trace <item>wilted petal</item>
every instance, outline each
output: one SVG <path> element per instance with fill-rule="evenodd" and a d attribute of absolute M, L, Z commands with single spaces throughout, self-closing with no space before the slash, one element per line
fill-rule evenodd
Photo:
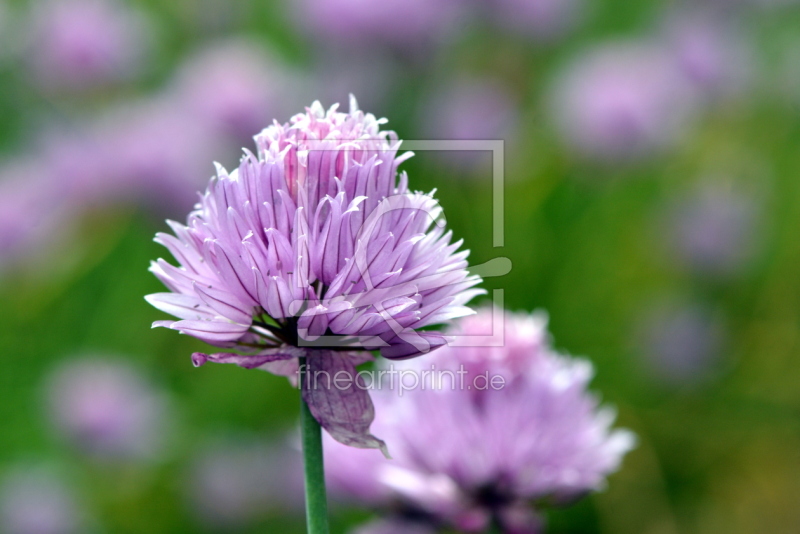
<path fill-rule="evenodd" d="M 290 358 L 292 359 L 277 360 L 263 364 L 259 369 L 269 372 L 277 376 L 286 377 L 295 388 L 298 384 L 299 368 L 299 363 L 297 358 Z"/>
<path fill-rule="evenodd" d="M 302 388 L 302 395 L 312 414 L 326 431 L 335 439 L 343 444 L 359 448 L 378 448 L 388 459 L 389 453 L 384 442 L 369 433 L 369 428 L 374 418 L 374 408 L 363 378 L 357 374 L 355 365 L 349 354 L 326 350 L 317 350 L 307 352 L 304 384 Z"/>
<path fill-rule="evenodd" d="M 235 364 L 246 369 L 260 369 L 271 363 L 297 358 L 302 352 L 295 348 L 286 346 L 281 348 L 265 350 L 257 354 L 246 355 L 233 353 L 220 353 L 208 354 L 197 352 L 192 355 L 192 361 L 195 367 L 199 367 L 208 362 L 216 363 Z"/>

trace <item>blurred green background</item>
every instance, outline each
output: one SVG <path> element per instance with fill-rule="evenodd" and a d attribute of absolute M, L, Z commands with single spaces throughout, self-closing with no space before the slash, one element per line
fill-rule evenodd
<path fill-rule="evenodd" d="M 149 324 L 165 317 L 142 298 L 162 288 L 146 267 L 166 252 L 151 240 L 167 218 L 182 220 L 213 170 L 212 161 L 233 167 L 252 135 L 274 118 L 282 122 L 318 97 L 326 107 L 354 92 L 365 110 L 385 117 L 403 139 L 505 139 L 505 246 L 492 247 L 492 187 L 489 153 L 457 156 L 421 151 L 405 165 L 413 189 L 436 189 L 449 224 L 479 264 L 500 256 L 512 259 L 511 274 L 486 280 L 485 288 L 503 288 L 506 307 L 513 310 L 546 309 L 558 349 L 591 359 L 598 371 L 592 388 L 619 411 L 619 425 L 633 429 L 641 439 L 605 491 L 549 515 L 549 532 L 632 534 L 794 532 L 800 531 L 800 246 L 795 232 L 800 226 L 800 15 L 796 2 L 544 1 L 387 2 L 386 7 L 354 1 L 309 0 L 295 3 L 214 0 L 119 3 L 69 0 L 0 3 L 0 406 L 0 472 L 8 494 L 32 472 L 54 493 L 55 510 L 81 526 L 63 532 L 143 533 L 222 532 L 303 532 L 302 509 L 284 471 L 293 461 L 268 461 L 291 449 L 299 399 L 286 380 L 229 366 L 191 367 L 190 354 L 207 348 L 195 340 Z M 57 388 L 59 373 L 85 358 L 118 364 L 135 395 L 159 397 L 157 436 L 147 451 L 92 450 L 59 424 L 59 407 L 77 401 Z M 333 530 L 342 533 L 370 514 L 335 506 Z M 266 460 L 257 481 L 241 465 Z M 205 502 L 227 494 L 232 502 Z"/>

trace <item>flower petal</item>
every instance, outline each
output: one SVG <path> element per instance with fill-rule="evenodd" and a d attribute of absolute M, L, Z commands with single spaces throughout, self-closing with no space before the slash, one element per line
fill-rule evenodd
<path fill-rule="evenodd" d="M 404 359 L 418 356 L 429 352 L 446 344 L 448 340 L 446 337 L 437 332 L 428 331 L 416 332 L 410 329 L 402 332 L 392 339 L 387 341 L 390 346 L 381 348 L 381 355 L 386 358 L 391 359 Z"/>
<path fill-rule="evenodd" d="M 358 375 L 353 361 L 348 353 L 325 350 L 307 351 L 304 383 L 302 385 L 302 395 L 312 414 L 320 424 L 334 439 L 346 445 L 359 448 L 376 448 L 381 450 L 385 456 L 389 458 L 388 450 L 384 442 L 369 433 L 369 428 L 374 418 L 374 408 L 363 378 Z"/>
<path fill-rule="evenodd" d="M 282 349 L 276 349 L 257 354 L 249 355 L 245 355 L 234 353 L 219 353 L 209 354 L 197 352 L 192 354 L 192 362 L 195 367 L 199 367 L 210 361 L 214 363 L 232 363 L 246 369 L 253 369 L 260 368 L 265 364 L 277 361 L 291 359 L 297 356 L 290 351 Z"/>

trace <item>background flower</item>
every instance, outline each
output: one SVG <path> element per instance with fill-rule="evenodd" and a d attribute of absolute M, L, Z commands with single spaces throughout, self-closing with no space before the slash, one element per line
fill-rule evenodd
<path fill-rule="evenodd" d="M 689 113 L 692 95 L 670 58 L 663 50 L 643 43 L 617 43 L 598 47 L 577 60 L 563 72 L 552 90 L 554 120 L 565 142 L 582 156 L 604 160 L 623 160 L 645 156 L 656 150 L 663 149 L 675 140 Z"/>
<path fill-rule="evenodd" d="M 724 322 L 719 315 L 699 304 L 667 301 L 657 303 L 645 313 L 640 328 L 638 349 L 642 354 L 648 371 L 657 381 L 675 386 L 688 385 L 696 385 L 718 373 L 722 352 L 727 334 Z"/>
<path fill-rule="evenodd" d="M 118 81 L 131 77 L 140 66 L 149 38 L 146 20 L 142 15 L 124 3 L 113 0 L 40 0 L 34 4 L 31 15 L 29 52 L 31 67 L 37 80 L 46 88 L 79 90 Z"/>
<path fill-rule="evenodd" d="M 125 363 L 112 358 L 87 357 L 68 361 L 49 378 L 46 392 L 49 411 L 55 428 L 76 450 L 101 458 L 152 460 L 162 453 L 166 444 L 168 431 L 173 422 L 169 416 L 169 404 L 165 396 L 154 388 L 135 370 Z"/>
<path fill-rule="evenodd" d="M 44 468 L 34 468 L 18 466 L 15 471 L 10 472 L 4 477 L 0 486 L 0 525 L 5 533 L 12 534 L 74 534 L 87 531 L 87 526 L 77 501 L 74 490 L 68 486 L 60 477 Z"/>
<path fill-rule="evenodd" d="M 248 436 L 230 435 L 199 446 L 194 455 L 186 479 L 186 489 L 188 505 L 191 512 L 205 529 L 240 529 L 255 523 L 260 519 L 288 509 L 295 509 L 299 514 L 304 499 L 302 481 L 298 475 L 303 470 L 300 454 L 287 446 Z"/>
<path fill-rule="evenodd" d="M 723 180 L 707 180 L 674 200 L 662 225 L 671 258 L 684 266 L 701 273 L 719 276 L 740 272 L 755 255 L 758 246 L 755 239 L 760 218 L 761 202 L 759 193 L 743 191 L 733 183 Z"/>
<path fill-rule="evenodd" d="M 395 46 L 400 50 L 414 49 L 423 50 L 446 34 L 448 27 L 455 23 L 462 5 L 456 0 L 413 0 L 409 1 L 389 0 L 380 3 L 370 2 L 366 0 L 305 0 L 298 5 L 297 21 L 313 36 L 320 36 L 343 45 L 365 46 L 377 42 L 383 45 Z M 403 20 L 402 26 L 395 23 L 399 20 Z"/>
<path fill-rule="evenodd" d="M 378 416 L 374 425 L 392 447 L 393 460 L 385 460 L 371 451 L 351 450 L 329 441 L 325 460 L 332 488 L 370 505 L 434 525 L 448 524 L 467 532 L 483 532 L 493 519 L 512 532 L 538 532 L 539 519 L 522 505 L 533 500 L 563 503 L 605 486 L 605 477 L 617 469 L 622 457 L 633 447 L 634 437 L 628 430 L 610 430 L 615 415 L 607 408 L 602 408 L 585 389 L 593 373 L 589 362 L 567 358 L 552 351 L 544 315 L 506 314 L 500 309 L 484 309 L 476 315 L 462 319 L 451 332 L 460 346 L 443 348 L 428 357 L 391 367 L 400 374 L 384 375 L 382 387 L 374 393 Z M 494 334 L 500 342 L 491 344 L 477 338 Z M 410 375 L 418 387 L 404 392 Z M 493 328 L 504 328 L 504 334 L 493 333 Z"/>
<path fill-rule="evenodd" d="M 534 0 L 530 1 L 518 0 L 493 0 L 486 3 L 490 10 L 504 29 L 543 41 L 551 40 L 561 37 L 577 23 L 581 10 L 588 8 L 579 0 Z"/>

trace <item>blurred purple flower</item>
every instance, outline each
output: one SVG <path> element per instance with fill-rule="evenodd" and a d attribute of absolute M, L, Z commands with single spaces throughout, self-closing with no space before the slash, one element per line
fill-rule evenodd
<path fill-rule="evenodd" d="M 759 208 L 757 196 L 735 191 L 723 183 L 708 182 L 700 185 L 694 190 L 673 202 L 665 222 L 668 243 L 673 257 L 686 266 L 699 272 L 716 275 L 731 274 L 741 270 L 754 255 L 757 241 L 757 219 Z"/>
<path fill-rule="evenodd" d="M 213 44 L 193 55 L 181 68 L 176 77 L 175 95 L 183 101 L 187 112 L 205 119 L 213 126 L 237 139 L 251 139 L 272 117 L 282 115 L 286 107 L 281 101 L 281 95 L 289 93 L 289 72 L 276 58 L 270 56 L 263 47 L 256 43 L 243 40 L 231 40 Z"/>
<path fill-rule="evenodd" d="M 391 91 L 399 85 L 398 73 L 403 71 L 403 66 L 400 61 L 373 48 L 361 48 L 354 50 L 331 49 L 330 47 L 320 47 L 315 53 L 314 63 L 304 84 L 308 87 L 309 99 L 314 95 L 322 95 L 321 101 L 345 102 L 350 94 L 359 94 L 359 105 L 371 109 L 382 109 L 387 107 L 387 103 L 391 96 Z"/>
<path fill-rule="evenodd" d="M 74 215 L 90 207 L 103 206 L 112 201 L 130 198 L 135 192 L 130 183 L 125 183 L 119 179 L 116 166 L 111 163 L 116 154 L 106 151 L 104 140 L 89 128 L 77 127 L 70 129 L 50 129 L 41 138 L 37 152 L 44 168 L 44 178 L 49 182 L 48 187 L 55 188 L 59 191 L 61 205 L 72 208 Z"/>
<path fill-rule="evenodd" d="M 86 358 L 68 361 L 54 371 L 47 384 L 47 394 L 51 416 L 57 432 L 78 449 L 98 458 L 153 459 L 163 450 L 169 415 L 166 398 L 154 389 L 135 371 L 122 363 L 100 358 Z"/>
<path fill-rule="evenodd" d="M 420 120 L 422 130 L 435 139 L 454 140 L 504 140 L 508 143 L 512 143 L 518 115 L 515 97 L 501 81 L 486 79 L 462 79 L 441 87 L 422 108 Z M 465 168 L 474 168 L 477 163 L 484 162 L 491 165 L 491 153 L 472 151 L 448 151 L 441 154 L 449 161 Z M 489 176 L 489 173 L 476 172 L 471 174 Z"/>
<path fill-rule="evenodd" d="M 750 67 L 750 60 L 743 36 L 736 31 L 736 27 L 718 13 L 694 10 L 675 14 L 666 23 L 665 36 L 668 49 L 674 56 L 679 69 L 693 86 L 708 96 L 727 95 L 741 91 L 745 85 Z"/>
<path fill-rule="evenodd" d="M 18 40 L 14 38 L 14 29 L 16 25 L 17 16 L 13 9 L 11 9 L 6 1 L 2 0 L 0 3 L 0 64 L 13 57 L 17 56 L 19 45 Z"/>
<path fill-rule="evenodd" d="M 74 490 L 66 486 L 60 478 L 45 470 L 39 469 L 18 469 L 6 475 L 0 484 L 0 530 L 5 534 L 81 534 L 87 532 L 74 496 Z"/>
<path fill-rule="evenodd" d="M 503 523 L 506 532 L 540 532 L 541 519 L 525 504 L 534 499 L 549 499 L 558 505 L 605 486 L 605 477 L 618 468 L 622 458 L 634 445 L 634 436 L 626 430 L 610 430 L 615 416 L 609 408 L 600 408 L 596 399 L 585 390 L 593 372 L 590 363 L 561 356 L 551 348 L 544 315 L 506 314 L 503 324 L 501 310 L 484 309 L 474 316 L 463 318 L 452 332 L 460 346 L 447 346 L 427 358 L 382 368 L 384 381 L 373 394 L 379 415 L 374 424 L 391 445 L 394 459 L 389 462 L 373 452 L 347 448 L 330 441 L 326 444 L 326 467 L 331 489 L 403 518 L 422 518 L 430 525 L 447 525 L 465 532 L 484 532 L 492 518 Z M 497 332 L 504 328 L 504 338 L 499 347 L 480 338 Z"/>
<path fill-rule="evenodd" d="M 199 91 L 193 97 L 188 93 L 172 90 L 143 100 L 128 102 L 109 110 L 95 121 L 84 126 L 78 134 L 52 136 L 47 140 L 45 153 L 50 155 L 48 162 L 57 170 L 56 175 L 68 183 L 71 196 L 78 205 L 125 203 L 140 203 L 162 213 L 178 214 L 191 207 L 197 200 L 197 189 L 206 183 L 213 170 L 209 155 L 224 156 L 234 144 L 234 129 L 238 127 L 233 116 L 240 102 L 235 102 L 231 91 L 228 95 L 230 107 L 226 109 L 208 107 L 202 113 L 198 106 Z M 205 80 L 211 86 L 213 81 Z"/>
<path fill-rule="evenodd" d="M 191 207 L 196 200 L 196 191 L 207 179 L 214 167 L 204 159 L 210 154 L 224 154 L 228 138 L 219 134 L 205 122 L 164 97 L 132 104 L 112 110 L 95 122 L 68 129 L 52 129 L 42 136 L 34 158 L 28 156 L 7 162 L 0 169 L 0 268 L 23 261 L 45 260 L 55 244 L 66 243 L 73 237 L 70 232 L 87 210 L 122 204 L 141 204 L 162 213 L 178 213 Z"/>
<path fill-rule="evenodd" d="M 131 76 L 140 66 L 147 39 L 147 23 L 141 13 L 116 0 L 41 0 L 33 6 L 30 34 L 30 59 L 36 79 L 45 87 L 78 90 L 117 81 Z"/>
<path fill-rule="evenodd" d="M 131 103 L 112 110 L 90 127 L 89 146 L 98 146 L 89 157 L 94 163 L 101 165 L 106 172 L 82 175 L 83 196 L 87 201 L 94 195 L 105 197 L 106 202 L 140 203 L 163 212 L 175 214 L 193 205 L 197 198 L 196 191 L 213 171 L 212 165 L 206 161 L 210 154 L 224 155 L 228 139 L 205 120 L 185 107 L 170 95 L 163 95 L 151 100 Z M 119 128 L 118 124 L 125 124 L 126 128 Z"/>
<path fill-rule="evenodd" d="M 69 209 L 61 202 L 64 192 L 63 185 L 50 179 L 49 169 L 40 162 L 20 160 L 8 163 L 0 170 L 0 270 L 19 261 L 40 255 L 46 244 L 51 244 L 63 238 L 68 229 Z"/>
<path fill-rule="evenodd" d="M 341 113 L 334 105 L 327 113 L 318 102 L 283 126 L 277 122 L 256 136 L 258 156 L 246 152 L 239 167 L 229 174 L 221 167 L 186 225 L 169 222 L 176 236 L 160 233 L 156 238 L 179 260 L 178 268 L 159 258 L 150 269 L 173 292 L 148 295 L 152 305 L 181 319 L 155 322 L 215 345 L 250 353 L 194 354 L 195 365 L 211 361 L 263 369 L 291 377 L 297 373 L 297 357 L 307 357 L 308 373 L 355 374 L 355 365 L 372 357 L 366 352 L 343 352 L 378 349 L 387 358 L 406 358 L 424 354 L 446 342 L 441 333 L 416 329 L 472 313 L 464 304 L 481 291 L 472 289 L 481 279 L 467 273 L 467 251 L 456 252 L 462 243 L 452 243 L 439 218 L 441 209 L 431 196 L 408 191 L 406 174 L 397 172 L 398 165 L 412 154 L 397 156 L 400 143 L 394 132 L 379 130 L 384 121 L 358 110 L 353 98 L 350 113 Z M 367 392 L 354 381 L 346 388 L 333 387 L 329 381 L 326 387 L 303 387 L 303 396 L 320 424 L 341 442 L 364 447 L 382 447 L 383 443 L 367 433 L 374 412 Z"/>
<path fill-rule="evenodd" d="M 458 21 L 465 4 L 457 0 L 385 0 L 378 2 L 371 0 L 303 0 L 295 5 L 297 22 L 314 38 L 353 47 L 391 46 L 405 53 L 426 50 L 428 45 L 443 40 Z"/>
<path fill-rule="evenodd" d="M 629 160 L 648 155 L 671 144 L 681 131 L 691 107 L 693 95 L 671 57 L 662 50 L 642 44 L 610 44 L 593 50 L 575 60 L 557 80 L 553 88 L 550 102 L 556 125 L 566 143 L 583 156 L 601 160 Z"/>
<path fill-rule="evenodd" d="M 691 384 L 707 378 L 720 359 L 725 330 L 719 317 L 701 305 L 671 302 L 658 304 L 647 314 L 640 328 L 640 349 L 644 352 L 650 372 L 661 381 L 677 384 Z"/>
<path fill-rule="evenodd" d="M 556 39 L 562 36 L 575 25 L 583 6 L 582 0 L 489 0 L 494 16 L 504 29 L 523 35 L 546 41 Z"/>
<path fill-rule="evenodd" d="M 797 0 L 739 0 L 739 3 L 749 5 L 768 10 L 777 10 L 783 8 L 793 7 L 797 5 Z M 729 4 L 731 0 L 718 0 L 725 4 Z"/>
<path fill-rule="evenodd" d="M 187 488 L 191 510 L 204 526 L 225 527 L 241 527 L 261 519 L 266 515 L 277 512 L 285 513 L 303 502 L 302 464 L 299 454 L 286 447 L 265 444 L 250 438 L 226 439 L 204 447 L 192 462 Z"/>

